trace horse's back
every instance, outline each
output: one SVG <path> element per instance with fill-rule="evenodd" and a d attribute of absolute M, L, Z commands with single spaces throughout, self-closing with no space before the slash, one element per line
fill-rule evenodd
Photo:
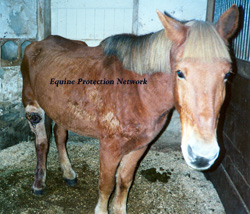
<path fill-rule="evenodd" d="M 77 51 L 83 47 L 86 47 L 87 45 L 85 42 L 76 40 L 71 40 L 58 36 L 52 36 L 52 35 L 41 41 L 36 41 L 27 46 L 24 53 L 24 57 L 22 62 L 21 65 L 21 70 L 23 78 L 23 95 L 22 93 L 23 103 L 25 107 L 29 104 L 34 103 L 35 98 L 31 87 L 31 80 L 30 75 L 33 71 L 32 67 L 36 66 L 34 65 L 39 65 L 42 60 L 46 65 L 48 59 L 50 58 L 49 54 L 48 54 L 50 51 L 54 53 L 57 52 Z M 41 51 L 45 51 L 48 55 L 48 57 L 45 57 L 41 55 Z"/>

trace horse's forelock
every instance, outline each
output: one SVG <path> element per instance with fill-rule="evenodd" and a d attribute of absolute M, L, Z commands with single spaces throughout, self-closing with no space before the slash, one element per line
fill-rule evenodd
<path fill-rule="evenodd" d="M 213 24 L 209 23 L 210 22 L 196 21 L 192 21 L 185 24 L 190 27 L 187 33 L 187 37 L 185 43 L 182 59 L 186 59 L 186 58 L 198 60 L 203 62 L 207 62 L 212 61 L 215 59 L 223 59 L 228 61 L 231 62 L 230 54 L 226 45 L 222 38 L 220 37 Z"/>

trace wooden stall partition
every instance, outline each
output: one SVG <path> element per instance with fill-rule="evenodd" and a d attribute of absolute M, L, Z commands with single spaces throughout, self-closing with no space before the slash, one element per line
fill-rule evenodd
<path fill-rule="evenodd" d="M 234 55 L 235 55 L 234 60 L 233 72 L 236 74 L 231 78 L 227 84 L 227 94 L 225 102 L 221 112 L 218 133 L 218 138 L 221 143 L 221 152 L 220 161 L 218 161 L 218 166 L 205 173 L 208 179 L 212 181 L 221 199 L 227 214 L 250 214 L 250 204 L 250 61 L 249 51 L 250 43 L 250 23 L 249 25 L 250 4 L 248 0 L 243 1 L 237 0 L 221 0 L 207 1 L 211 3 L 207 9 L 214 10 L 214 18 L 208 15 L 212 13 L 207 11 L 207 18 L 216 22 L 218 18 L 231 4 L 235 3 L 239 6 L 240 14 L 239 32 L 232 42 Z"/>

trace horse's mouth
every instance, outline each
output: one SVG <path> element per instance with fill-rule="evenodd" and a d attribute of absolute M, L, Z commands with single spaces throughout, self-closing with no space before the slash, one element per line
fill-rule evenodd
<path fill-rule="evenodd" d="M 202 157 L 197 156 L 197 157 L 191 159 L 187 158 L 187 159 L 184 157 L 185 160 L 188 165 L 193 169 L 203 171 L 209 169 L 214 163 L 218 157 L 218 154 L 217 154 L 211 159 L 209 159 Z"/>

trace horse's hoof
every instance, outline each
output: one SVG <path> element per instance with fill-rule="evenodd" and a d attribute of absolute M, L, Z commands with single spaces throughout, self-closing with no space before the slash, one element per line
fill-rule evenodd
<path fill-rule="evenodd" d="M 64 178 L 65 181 L 67 185 L 72 186 L 72 187 L 76 185 L 77 183 L 77 178 L 73 179 L 68 179 Z"/>
<path fill-rule="evenodd" d="M 37 196 L 42 195 L 43 195 L 45 191 L 42 189 L 40 190 L 33 190 L 33 194 Z"/>

